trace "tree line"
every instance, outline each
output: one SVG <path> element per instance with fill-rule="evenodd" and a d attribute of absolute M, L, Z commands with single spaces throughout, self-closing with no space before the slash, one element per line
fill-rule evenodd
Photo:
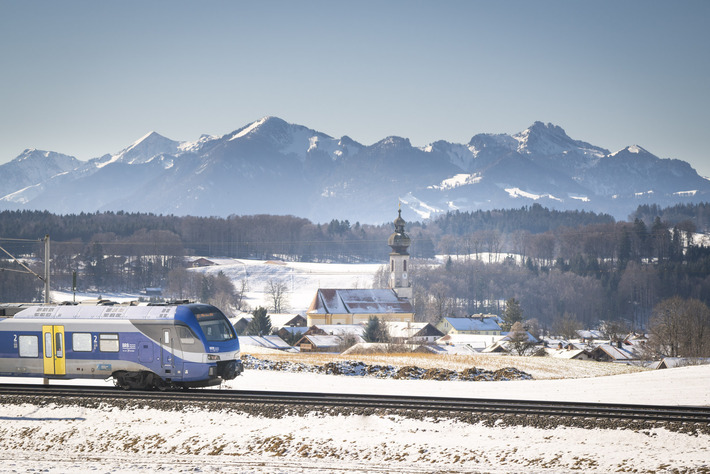
<path fill-rule="evenodd" d="M 549 210 L 538 205 L 509 210 L 450 213 L 427 223 L 408 222 L 405 229 L 412 238 L 413 276 L 416 290 L 414 301 L 417 313 L 429 318 L 489 311 L 500 313 L 501 302 L 515 296 L 528 315 L 535 315 L 546 327 L 572 320 L 591 327 L 595 321 L 625 318 L 632 327 L 645 327 L 655 304 L 667 297 L 695 298 L 707 304 L 710 297 L 710 251 L 694 240 L 695 232 L 708 230 L 704 218 L 710 206 L 699 204 L 662 209 L 641 205 L 628 222 L 615 222 L 611 217 L 587 212 Z M 62 216 L 36 211 L 0 211 L 0 246 L 40 267 L 43 235 L 51 234 L 52 288 L 71 289 L 72 272 L 78 271 L 81 289 L 104 291 L 137 291 L 150 287 L 166 288 L 177 298 L 225 298 L 225 294 L 238 303 L 243 288 L 224 289 L 223 282 L 194 280 L 185 269 L 192 256 L 251 258 L 325 262 L 385 262 L 390 249 L 384 244 L 393 230 L 392 223 L 369 225 L 334 219 L 329 224 L 315 224 L 299 217 L 266 215 L 218 217 L 184 217 L 122 212 L 86 213 Z M 41 282 L 31 276 L 14 273 L 18 266 L 8 259 L 0 263 L 0 301 L 41 300 Z M 450 255 L 444 266 L 429 265 L 434 254 Z M 37 242 L 2 241 L 5 236 Z M 673 216 L 673 222 L 664 221 L 661 216 Z"/>
<path fill-rule="evenodd" d="M 573 317 L 588 328 L 600 320 L 624 318 L 632 328 L 640 329 L 646 326 L 654 306 L 663 299 L 675 296 L 698 299 L 710 304 L 710 249 L 694 243 L 689 232 L 678 228 L 666 229 L 660 222 L 650 230 L 639 220 L 632 223 L 618 223 L 610 225 L 597 225 L 527 236 L 522 247 L 518 248 L 515 257 L 500 253 L 491 258 L 473 258 L 469 253 L 450 254 L 444 265 L 433 266 L 427 261 L 413 261 L 411 272 L 416 291 L 421 294 L 414 298 L 420 314 L 427 314 L 433 320 L 446 316 L 458 316 L 488 311 L 500 314 L 501 302 L 513 297 L 519 299 L 527 314 L 533 314 L 548 328 L 567 317 Z"/>

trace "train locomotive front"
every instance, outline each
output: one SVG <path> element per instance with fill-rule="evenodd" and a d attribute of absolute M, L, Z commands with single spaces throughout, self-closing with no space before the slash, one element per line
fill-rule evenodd
<path fill-rule="evenodd" d="M 46 379 L 97 378 L 113 378 L 116 385 L 126 389 L 142 389 L 178 387 L 202 387 L 216 385 L 234 378 L 242 372 L 238 339 L 231 324 L 220 310 L 213 306 L 202 304 L 143 306 L 31 306 L 19 312 L 13 317 L 0 320 L 0 376 L 42 377 Z"/>

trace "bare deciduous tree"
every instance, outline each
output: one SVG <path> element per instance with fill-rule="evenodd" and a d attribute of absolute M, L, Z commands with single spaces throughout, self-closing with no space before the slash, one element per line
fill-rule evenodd
<path fill-rule="evenodd" d="M 697 299 L 683 299 L 678 296 L 661 301 L 654 309 L 649 328 L 649 348 L 660 355 L 674 357 L 710 357 L 710 308 Z"/>
<path fill-rule="evenodd" d="M 553 319 L 552 328 L 553 333 L 566 339 L 572 339 L 577 337 L 577 330 L 581 329 L 582 325 L 577 319 L 575 315 L 567 312 L 560 318 Z"/>
<path fill-rule="evenodd" d="M 282 281 L 274 279 L 269 279 L 266 287 L 266 291 L 272 307 L 275 313 L 282 313 L 287 306 L 287 284 Z"/>

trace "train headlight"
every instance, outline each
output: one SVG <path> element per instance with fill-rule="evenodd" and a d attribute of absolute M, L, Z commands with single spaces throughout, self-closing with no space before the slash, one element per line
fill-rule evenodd
<path fill-rule="evenodd" d="M 220 360 L 220 356 L 216 354 L 207 354 L 207 360 L 210 361 L 218 361 Z"/>

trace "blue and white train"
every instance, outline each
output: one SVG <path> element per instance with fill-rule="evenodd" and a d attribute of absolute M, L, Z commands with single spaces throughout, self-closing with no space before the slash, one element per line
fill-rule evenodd
<path fill-rule="evenodd" d="M 45 379 L 106 379 L 112 377 L 117 386 L 127 389 L 164 389 L 174 387 L 201 387 L 219 385 L 222 381 L 233 379 L 243 371 L 238 340 L 234 328 L 222 312 L 214 306 L 202 304 L 179 304 L 181 305 L 131 306 L 46 305 L 30 306 L 7 318 L 0 318 L 0 376 L 41 377 Z"/>

